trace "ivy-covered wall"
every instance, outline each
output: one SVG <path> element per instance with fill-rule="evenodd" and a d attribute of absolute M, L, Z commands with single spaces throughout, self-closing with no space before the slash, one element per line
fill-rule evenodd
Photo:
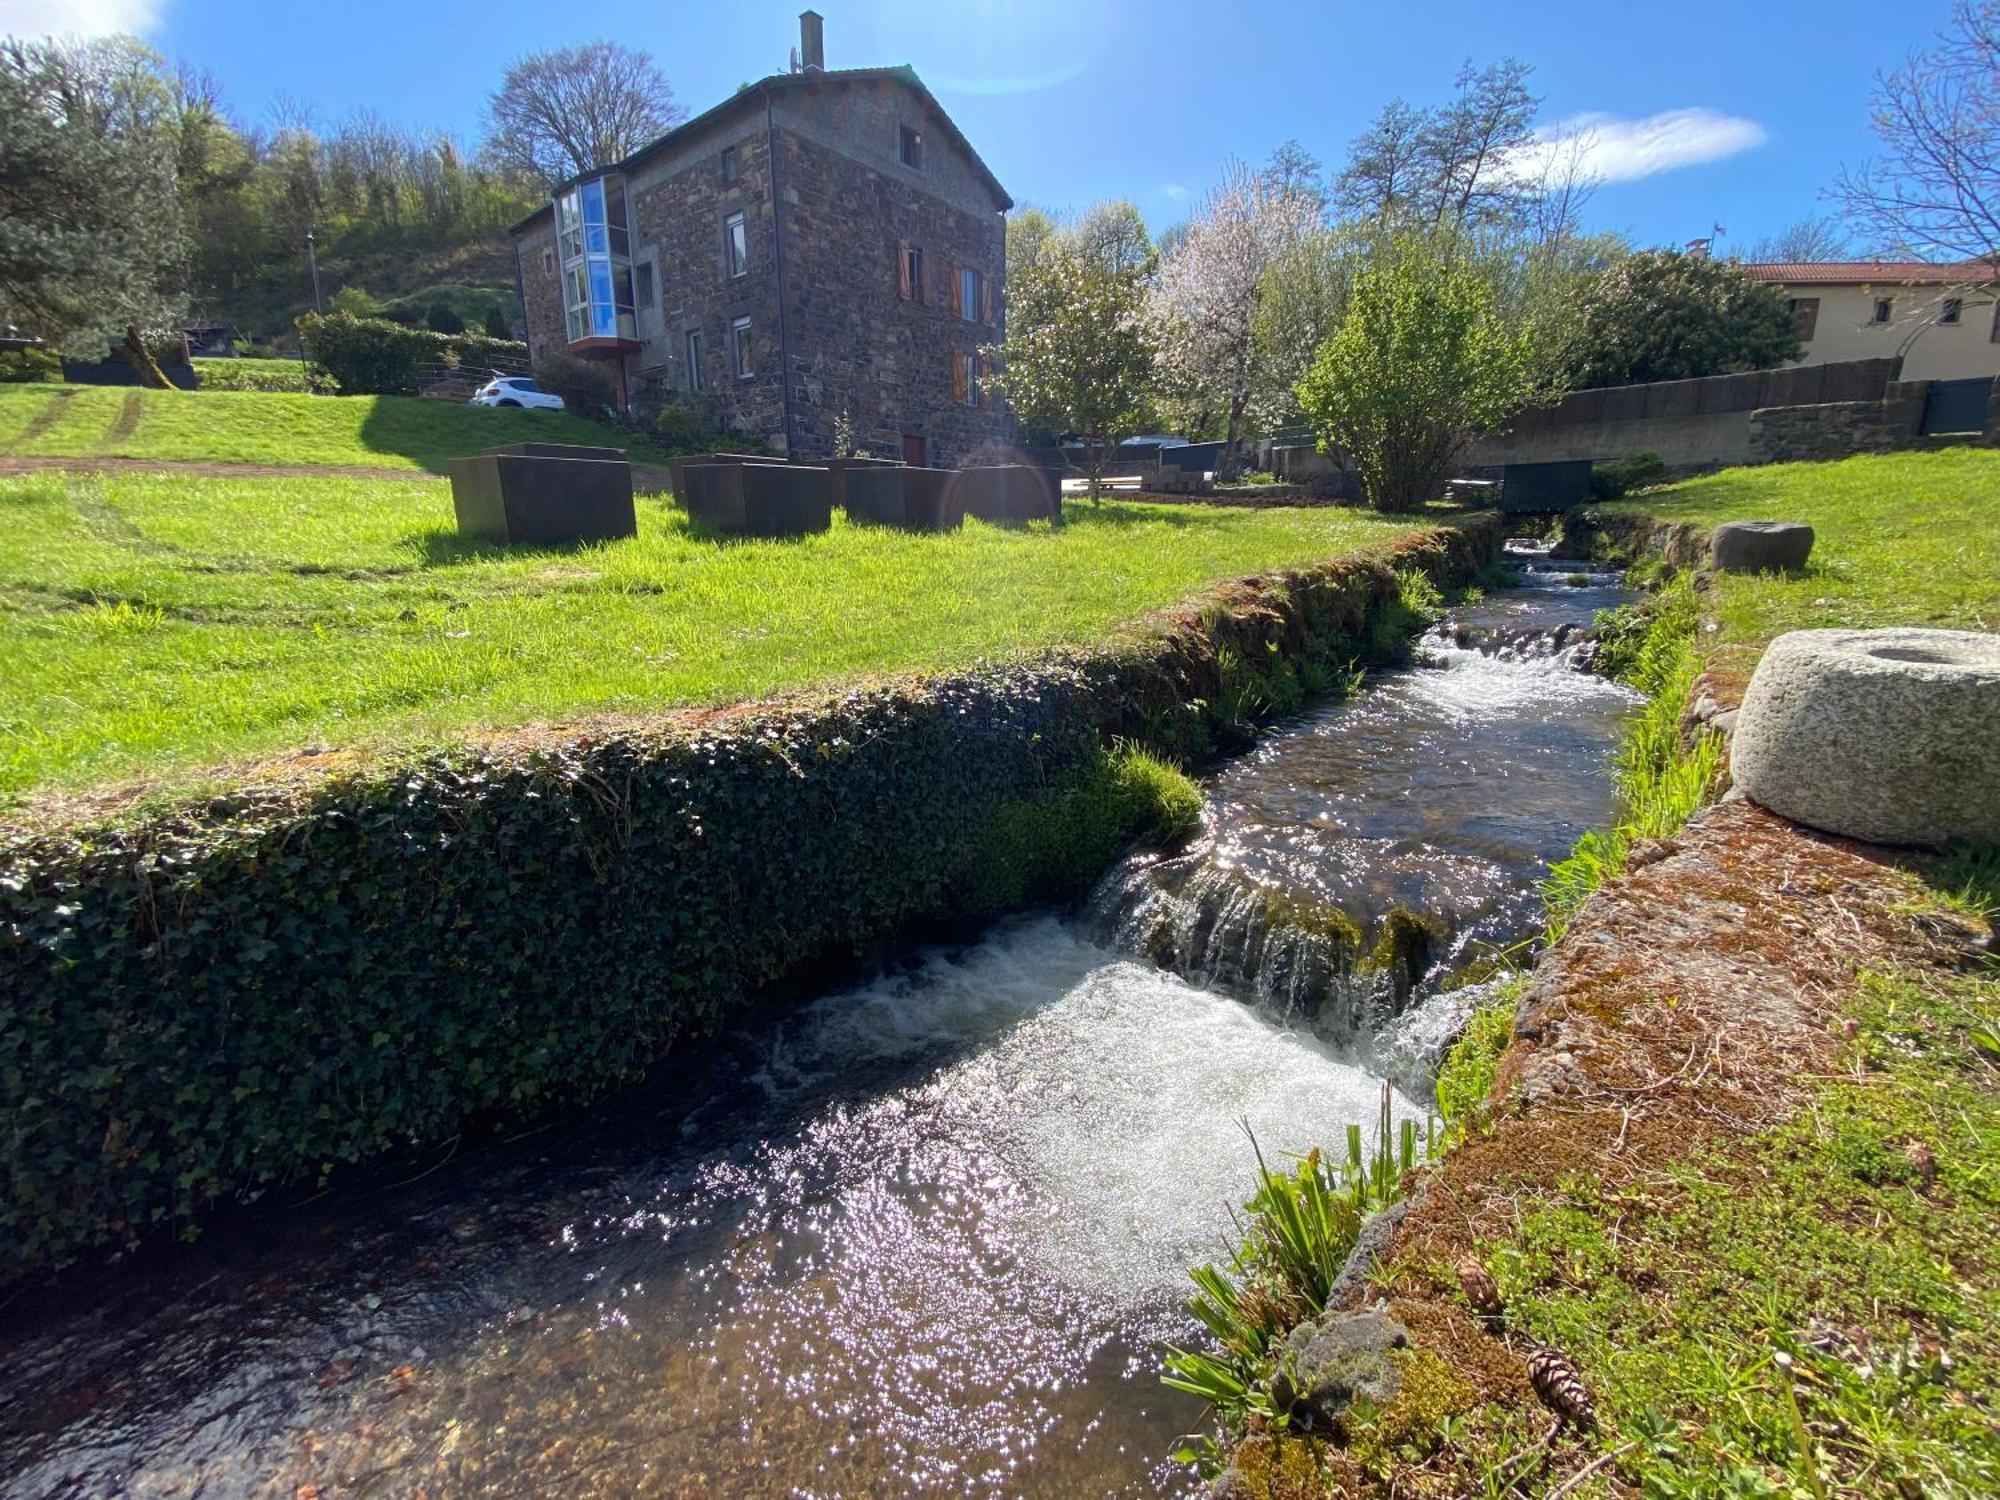
<path fill-rule="evenodd" d="M 1388 553 L 1232 584 L 1097 651 L 728 716 L 709 729 L 626 730 L 557 744 L 445 751 L 303 787 L 241 791 L 133 821 L 13 834 L 0 841 L 0 1284 L 194 1221 L 202 1211 L 350 1163 L 583 1101 L 619 1085 L 764 995 L 932 925 L 1077 893 L 1160 812 L 1111 749 L 1121 741 L 1196 760 L 1247 715 L 1286 708 L 1397 633 L 1400 571 L 1462 582 L 1495 555 L 1497 524 L 1423 532 Z"/>

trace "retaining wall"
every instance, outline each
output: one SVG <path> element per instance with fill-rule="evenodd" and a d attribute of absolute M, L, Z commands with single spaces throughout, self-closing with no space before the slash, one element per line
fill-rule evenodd
<path fill-rule="evenodd" d="M 292 786 L 266 781 L 126 817 L 0 834 L 0 1283 L 188 1224 L 219 1200 L 243 1201 L 326 1170 L 579 1104 L 620 1084 L 774 992 L 800 987 L 929 929 L 1063 894 L 1021 851 L 1101 815 L 1087 780 L 1117 736 L 1185 758 L 1204 755 L 1223 726 L 1217 706 L 1256 693 L 1279 710 L 1368 650 L 1380 622 L 1400 623 L 1397 568 L 1462 582 L 1497 555 L 1502 529 L 1492 517 L 1416 535 L 1390 550 L 1223 586 L 1101 648 L 1052 655 L 1036 664 L 892 684 L 869 691 L 452 749 Z"/>

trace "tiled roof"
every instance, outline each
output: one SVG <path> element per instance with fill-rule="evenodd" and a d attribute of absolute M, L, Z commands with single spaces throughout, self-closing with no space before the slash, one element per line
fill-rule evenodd
<path fill-rule="evenodd" d="M 1884 283 L 1892 284 L 1981 282 L 1996 279 L 1995 266 L 1976 262 L 1956 264 L 1873 260 L 1869 261 L 1833 262 L 1747 263 L 1742 268 L 1757 280 L 1790 285 L 1817 284 L 1852 285 Z"/>

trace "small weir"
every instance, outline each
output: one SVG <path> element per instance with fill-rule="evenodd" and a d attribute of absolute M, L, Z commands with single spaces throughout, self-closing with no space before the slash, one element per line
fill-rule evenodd
<path fill-rule="evenodd" d="M 1079 919 L 1018 918 L 966 948 L 924 953 L 865 985 L 817 1000 L 701 1053 L 653 1096 L 436 1167 L 417 1179 L 223 1224 L 187 1253 L 17 1297 L 0 1311 L 0 1495 L 321 1495 L 1159 1495 L 1193 1489 L 1166 1456 L 1201 1408 L 1157 1385 L 1160 1341 L 1195 1336 L 1182 1307 L 1188 1263 L 1221 1255 L 1253 1165 L 1241 1121 L 1269 1154 L 1337 1140 L 1376 1109 L 1378 1036 L 1418 1057 L 1464 1002 L 1437 993 L 1439 976 L 1480 943 L 1508 943 L 1532 928 L 1539 871 L 1611 810 L 1606 760 L 1630 696 L 1580 669 L 1591 612 L 1625 597 L 1610 574 L 1583 577 L 1523 554 L 1526 586 L 1459 610 L 1424 643 L 1430 664 L 1380 676 L 1360 697 L 1300 716 L 1213 779 L 1201 837 L 1187 852 L 1114 870 Z M 1386 931 L 1403 962 L 1374 968 Z M 1418 943 L 1399 908 L 1433 919 Z M 1398 1071 L 1421 1097 L 1421 1067 Z"/>

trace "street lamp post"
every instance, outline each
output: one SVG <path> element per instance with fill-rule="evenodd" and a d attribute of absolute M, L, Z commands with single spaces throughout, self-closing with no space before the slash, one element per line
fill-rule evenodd
<path fill-rule="evenodd" d="M 317 266 L 314 232 L 309 228 L 306 233 L 305 239 L 311 273 L 315 313 L 323 312 L 319 274 Z"/>

